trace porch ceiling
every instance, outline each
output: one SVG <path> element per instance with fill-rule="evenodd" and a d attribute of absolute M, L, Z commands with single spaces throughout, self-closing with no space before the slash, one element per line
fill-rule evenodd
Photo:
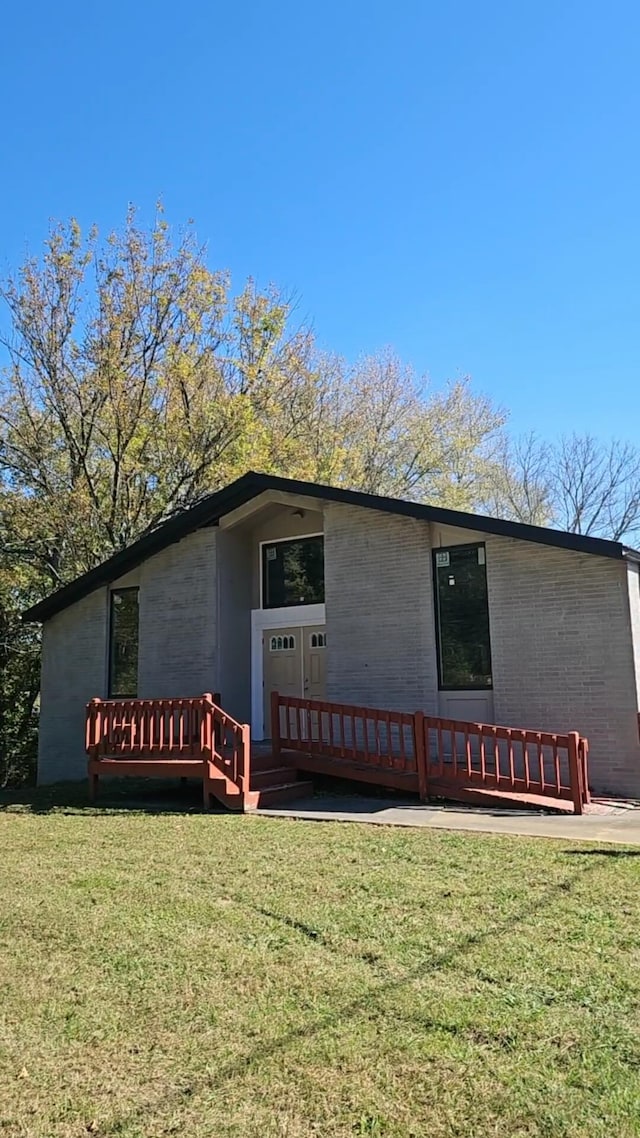
<path fill-rule="evenodd" d="M 314 501 L 311 507 L 309 498 L 294 494 L 267 490 L 255 498 L 220 518 L 217 525 L 222 529 L 241 528 L 251 529 L 269 522 L 284 512 L 297 513 L 304 517 L 308 516 L 316 521 L 321 517 L 324 503 Z"/>

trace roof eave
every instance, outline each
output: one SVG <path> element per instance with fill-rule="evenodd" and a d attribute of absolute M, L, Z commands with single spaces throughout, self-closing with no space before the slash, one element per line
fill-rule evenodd
<path fill-rule="evenodd" d="M 640 553 L 627 549 L 617 542 L 479 515 L 470 514 L 439 507 L 296 480 L 250 471 L 232 483 L 167 521 L 134 543 L 21 614 L 23 622 L 43 622 L 93 591 L 118 579 L 152 556 L 197 530 L 216 523 L 222 517 L 268 489 L 295 493 L 312 499 L 341 503 L 440 524 L 618 560 L 624 557 L 640 561 Z"/>

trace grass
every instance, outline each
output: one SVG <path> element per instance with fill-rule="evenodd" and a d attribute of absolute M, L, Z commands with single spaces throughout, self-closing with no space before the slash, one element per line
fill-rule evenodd
<path fill-rule="evenodd" d="M 125 810 L 118 804 L 95 811 L 41 794 L 22 805 L 15 795 L 0 814 L 0 1135 L 58 1138 L 81 1136 L 225 1138 L 408 1136 L 627 1138 L 640 1134 L 640 861 L 630 849 L 525 839 L 233 816 Z"/>

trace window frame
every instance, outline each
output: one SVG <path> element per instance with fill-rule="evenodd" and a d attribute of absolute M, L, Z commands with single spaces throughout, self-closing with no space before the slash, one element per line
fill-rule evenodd
<path fill-rule="evenodd" d="M 109 589 L 109 609 L 107 651 L 107 698 L 116 700 L 137 699 L 137 675 L 136 679 L 136 693 L 118 694 L 113 694 L 114 650 L 113 638 L 114 628 L 114 597 L 128 593 L 136 593 L 138 597 L 138 667 L 139 663 L 140 637 L 139 632 L 139 609 L 140 587 L 136 586 Z"/>
<path fill-rule="evenodd" d="M 486 542 L 471 542 L 432 548 L 432 569 L 435 634 L 437 668 L 438 690 L 447 692 L 464 691 L 493 691 L 493 669 L 489 599 L 486 546 Z M 442 662 L 441 639 L 438 583 L 436 558 L 438 553 L 476 549 L 484 549 L 484 559 L 485 579 L 487 587 L 487 613 L 489 640 L 488 645 L 491 680 L 490 684 L 470 684 L 458 685 L 444 684 L 442 676 Z"/>
<path fill-rule="evenodd" d="M 293 608 L 307 608 L 309 603 L 316 605 L 320 604 L 324 605 L 325 601 L 315 601 L 302 603 L 298 601 L 295 605 L 275 606 L 265 606 L 265 572 L 264 547 L 296 542 L 319 537 L 323 539 L 323 566 L 324 564 L 324 531 L 320 531 L 260 541 L 258 554 L 259 560 L 258 570 L 259 574 L 259 595 L 260 609 L 266 612 L 287 611 Z"/>

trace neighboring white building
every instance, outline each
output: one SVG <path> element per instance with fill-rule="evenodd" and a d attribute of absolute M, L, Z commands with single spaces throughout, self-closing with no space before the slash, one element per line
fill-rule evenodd
<path fill-rule="evenodd" d="M 23 619 L 43 622 L 39 782 L 85 778 L 84 707 L 93 696 L 123 695 L 154 698 L 220 692 L 224 707 L 238 720 L 251 723 L 254 738 L 269 737 L 269 690 L 371 706 L 550 731 L 578 731 L 590 741 L 590 780 L 595 791 L 640 796 L 639 692 L 640 686 L 640 554 L 619 543 L 251 472 L 161 527 L 29 610 Z"/>

